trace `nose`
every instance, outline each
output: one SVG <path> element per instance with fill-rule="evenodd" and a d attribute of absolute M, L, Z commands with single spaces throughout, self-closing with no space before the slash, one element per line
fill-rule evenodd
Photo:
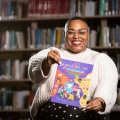
<path fill-rule="evenodd" d="M 76 32 L 75 31 L 74 38 L 76 38 L 80 37 L 78 33 Z"/>

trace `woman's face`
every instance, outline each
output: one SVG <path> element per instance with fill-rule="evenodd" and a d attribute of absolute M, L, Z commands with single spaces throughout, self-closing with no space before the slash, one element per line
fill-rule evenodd
<path fill-rule="evenodd" d="M 85 50 L 88 42 L 88 38 L 89 34 L 88 31 L 88 27 L 86 23 L 82 21 L 78 20 L 71 20 L 73 21 L 69 22 L 66 28 L 65 35 L 65 45 L 69 51 L 73 52 L 74 53 L 79 53 Z"/>

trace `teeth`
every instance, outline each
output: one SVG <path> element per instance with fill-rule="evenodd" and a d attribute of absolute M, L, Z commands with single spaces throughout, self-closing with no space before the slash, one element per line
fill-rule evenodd
<path fill-rule="evenodd" d="M 80 44 L 82 42 L 72 42 L 75 44 Z"/>

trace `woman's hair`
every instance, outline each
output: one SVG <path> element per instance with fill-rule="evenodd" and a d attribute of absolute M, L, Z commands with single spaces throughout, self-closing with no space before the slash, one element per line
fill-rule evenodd
<path fill-rule="evenodd" d="M 74 20 L 79 20 L 84 22 L 84 24 L 85 22 L 88 27 L 88 24 L 87 23 L 82 17 L 76 16 L 74 17 L 73 17 L 67 20 L 67 22 L 65 24 L 65 29 L 64 30 L 66 31 L 67 26 L 69 23 L 70 22 Z"/>

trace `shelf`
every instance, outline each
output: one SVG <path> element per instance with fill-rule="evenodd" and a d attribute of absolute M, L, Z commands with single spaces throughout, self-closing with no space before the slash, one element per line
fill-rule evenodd
<path fill-rule="evenodd" d="M 0 50 L 0 53 L 13 53 L 20 52 L 18 53 L 27 52 L 37 52 L 43 49 L 7 49 L 5 50 Z"/>
<path fill-rule="evenodd" d="M 8 88 L 12 88 L 14 90 L 31 90 L 32 82 L 29 80 L 26 79 L 22 80 L 0 80 L 0 88 L 7 87 Z"/>
<path fill-rule="evenodd" d="M 11 79 L 7 80 L 3 79 L 5 80 L 0 80 L 0 84 L 3 83 L 10 83 L 8 84 L 13 83 L 17 83 L 15 84 L 22 83 L 30 83 L 32 82 L 28 79 L 19 79 L 21 80 Z"/>
<path fill-rule="evenodd" d="M 120 47 L 103 47 L 97 46 L 95 47 L 91 47 L 91 49 L 102 50 L 120 50 Z"/>
<path fill-rule="evenodd" d="M 66 22 L 70 17 L 61 17 L 55 16 L 57 17 L 49 17 L 33 18 L 28 18 L 16 19 L 12 19 L 0 20 L 0 25 L 3 29 L 4 27 L 4 30 L 8 28 L 9 25 L 9 28 L 19 30 L 21 30 L 19 29 L 26 30 L 22 28 L 26 28 L 26 27 L 31 25 L 31 22 L 38 22 L 38 25 L 41 27 L 46 27 L 47 29 L 48 25 L 50 27 L 60 26 L 64 26 Z M 87 24 L 91 26 L 91 24 L 93 25 L 97 24 L 95 25 L 100 25 L 101 23 L 99 22 L 103 19 L 106 19 L 113 22 L 111 23 L 114 23 L 114 21 L 118 22 L 118 24 L 120 20 L 120 16 L 101 16 L 97 15 L 99 16 L 83 16 L 83 18 L 89 23 Z M 20 25 L 15 26 L 13 25 L 18 24 Z"/>
<path fill-rule="evenodd" d="M 11 53 L 20 52 L 18 53 L 22 52 L 20 53 L 25 52 L 37 52 L 41 50 L 42 50 L 42 48 L 40 49 L 12 49 L 0 50 L 0 53 Z M 91 49 L 102 50 L 120 50 L 120 47 L 105 47 L 97 46 L 95 47 L 90 47 Z"/>
<path fill-rule="evenodd" d="M 0 50 L 0 59 L 7 59 L 11 58 L 11 60 L 19 59 L 22 60 L 29 60 L 30 56 L 35 53 L 41 50 L 42 49 L 16 49 L 12 50 L 14 49 L 11 49 L 7 50 Z"/>
<path fill-rule="evenodd" d="M 0 108 L 0 113 L 4 113 L 2 112 L 6 113 L 9 112 L 13 113 L 20 112 L 26 112 L 27 113 L 31 110 L 27 109 L 18 109 L 6 110 L 1 110 Z"/>
<path fill-rule="evenodd" d="M 0 58 L 1 59 L 6 59 L 11 58 L 11 60 L 17 59 L 24 60 L 22 59 L 27 60 L 28 60 L 32 54 L 33 54 L 40 51 L 41 50 L 43 49 L 8 49 L 6 50 L 0 50 L 0 55 L 1 53 Z M 97 46 L 99 47 L 91 47 L 91 49 L 101 52 L 103 51 L 107 51 L 109 53 L 116 54 L 120 53 L 120 47 L 101 47 Z"/>
<path fill-rule="evenodd" d="M 44 17 L 36 18 L 38 17 L 34 18 L 35 17 L 28 18 L 14 19 L 2 19 L 1 18 L 0 23 L 5 22 L 26 22 L 39 21 L 47 21 L 45 20 L 50 21 L 58 20 L 59 21 L 63 20 L 67 20 L 71 17 L 70 16 L 66 17 L 62 16 L 57 17 L 59 16 L 51 16 L 53 17 L 49 16 L 51 17 Z M 110 16 L 103 16 L 97 15 L 95 16 L 81 16 L 85 19 L 92 19 L 90 18 L 95 19 L 109 19 L 118 18 L 116 19 L 120 18 L 120 16 L 118 15 L 116 15 L 112 16 L 114 15 Z"/>

